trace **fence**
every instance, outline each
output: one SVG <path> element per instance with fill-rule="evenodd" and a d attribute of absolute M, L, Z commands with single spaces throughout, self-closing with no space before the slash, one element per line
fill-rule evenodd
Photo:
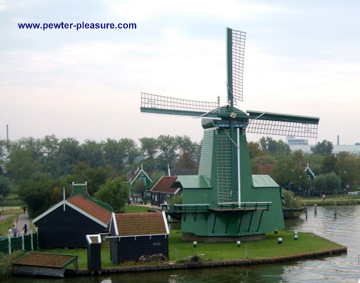
<path fill-rule="evenodd" d="M 0 253 L 9 254 L 17 250 L 23 250 L 30 251 L 37 250 L 38 248 L 38 234 L 36 233 L 31 233 L 28 235 L 23 235 L 19 237 L 11 238 L 6 238 L 1 241 L 0 242 Z"/>

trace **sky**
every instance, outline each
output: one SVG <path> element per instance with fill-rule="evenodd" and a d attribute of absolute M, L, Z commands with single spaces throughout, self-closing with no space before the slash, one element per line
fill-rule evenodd
<path fill-rule="evenodd" d="M 143 137 L 156 137 L 160 135 L 187 136 L 199 143 L 203 134 L 200 118 L 140 113 L 140 97 L 142 92 L 188 99 L 216 102 L 219 95 L 222 104 L 226 104 L 226 27 L 246 32 L 244 71 L 244 102 L 240 105 L 240 109 L 320 117 L 318 139 L 308 141 L 313 144 L 326 140 L 336 143 L 338 135 L 341 143 L 350 145 L 360 141 L 360 40 L 359 1 L 351 0 L 345 2 L 332 0 L 305 1 L 257 1 L 225 0 L 221 1 L 111 0 L 83 1 L 57 0 L 53 1 L 39 0 L 0 0 L 0 139 L 6 139 L 6 125 L 8 125 L 10 140 L 16 140 L 25 137 L 41 138 L 53 134 L 59 138 L 73 137 L 80 141 L 130 138 L 136 141 Z M 136 23 L 136 29 L 55 29 L 39 30 L 18 28 L 18 23 Z M 261 137 L 249 134 L 247 139 L 256 141 Z"/>

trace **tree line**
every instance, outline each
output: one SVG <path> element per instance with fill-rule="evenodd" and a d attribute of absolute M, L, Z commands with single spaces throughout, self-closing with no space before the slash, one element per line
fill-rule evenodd
<path fill-rule="evenodd" d="M 341 152 L 335 156 L 332 152 L 333 148 L 333 144 L 326 140 L 322 141 L 311 147 L 311 154 L 305 154 L 302 150 L 291 151 L 289 146 L 281 140 L 277 141 L 269 137 L 263 137 L 257 142 L 249 142 L 249 149 L 251 160 L 253 173 L 257 173 L 269 170 L 270 174 L 279 185 L 292 190 L 296 193 L 305 196 L 318 196 L 324 194 L 332 194 L 347 193 L 348 191 L 355 190 L 360 187 L 360 158 L 348 152 Z M 314 174 L 316 179 L 311 179 L 304 170 L 308 167 Z"/>
<path fill-rule="evenodd" d="M 140 165 L 155 182 L 163 175 L 167 173 L 168 166 L 172 169 L 198 169 L 201 145 L 192 141 L 186 136 L 172 136 L 162 135 L 157 138 L 142 137 L 138 143 L 128 138 L 116 139 L 109 139 L 102 141 L 87 140 L 82 143 L 73 138 L 66 138 L 60 139 L 52 134 L 41 139 L 27 138 L 9 142 L 0 139 L 0 194 L 4 197 L 12 190 L 16 191 L 23 202 L 28 206 L 28 210 L 31 217 L 37 216 L 62 199 L 62 191 L 65 187 L 67 197 L 71 192 L 71 182 L 82 183 L 87 181 L 89 194 L 100 200 L 107 202 L 117 211 L 121 211 L 128 198 L 129 189 L 126 182 Z M 343 193 L 358 188 L 360 183 L 360 158 L 347 152 L 342 152 L 335 156 L 332 152 L 333 147 L 331 142 L 326 141 L 320 142 L 311 148 L 312 154 L 306 154 L 300 150 L 291 152 L 290 148 L 283 140 L 275 140 L 270 137 L 263 137 L 257 142 L 248 142 L 253 174 L 270 174 L 278 184 L 304 196 L 313 195 Z M 317 178 L 311 180 L 304 170 L 308 165 Z M 134 186 L 133 191 L 144 191 L 144 186 Z M 117 191 L 118 198 L 110 197 Z"/>
<path fill-rule="evenodd" d="M 71 182 L 82 183 L 87 181 L 89 194 L 94 197 L 100 187 L 105 185 L 110 188 L 119 187 L 126 187 L 126 182 L 141 163 L 146 172 L 160 176 L 159 172 L 167 171 L 168 166 L 172 168 L 196 168 L 200 155 L 200 145 L 186 136 L 174 136 L 161 135 L 157 138 L 150 138 L 146 137 L 139 139 L 139 146 L 133 139 L 123 138 L 118 140 L 110 139 L 103 141 L 86 140 L 83 144 L 73 138 L 66 138 L 60 139 L 52 134 L 41 139 L 25 138 L 15 141 L 0 140 L 0 194 L 3 198 L 9 193 L 11 188 L 17 191 L 20 197 L 28 207 L 29 212 L 31 216 L 38 215 L 62 199 L 62 188 L 66 189 L 67 197 L 71 192 Z M 98 198 L 104 199 L 105 193 L 99 193 Z M 116 184 L 107 183 L 108 179 L 113 181 L 118 180 Z"/>

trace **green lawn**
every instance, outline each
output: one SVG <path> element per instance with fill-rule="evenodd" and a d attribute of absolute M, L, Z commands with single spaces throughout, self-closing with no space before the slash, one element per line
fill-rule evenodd
<path fill-rule="evenodd" d="M 0 234 L 2 234 L 2 236 L 6 236 L 8 232 L 9 227 L 12 227 L 14 219 L 16 219 L 19 214 L 23 213 L 23 211 L 20 207 L 8 208 L 10 207 L 5 207 L 0 210 L 3 216 L 8 216 L 4 219 L 0 220 Z"/>
<path fill-rule="evenodd" d="M 220 242 L 214 243 L 210 243 L 198 242 L 197 246 L 195 249 L 192 242 L 181 241 L 181 231 L 171 231 L 170 240 L 170 260 L 174 260 L 191 256 L 195 254 L 199 254 L 203 255 L 203 259 L 208 260 L 242 259 L 247 258 L 258 258 L 284 256 L 323 250 L 327 250 L 337 248 L 342 246 L 310 233 L 298 233 L 298 240 L 294 240 L 294 235 L 293 231 L 281 231 L 277 234 L 271 233 L 266 234 L 265 239 L 258 241 L 242 242 L 239 248 L 235 242 L 224 243 Z M 279 245 L 277 240 L 280 236 L 283 240 L 283 243 Z"/>
<path fill-rule="evenodd" d="M 125 213 L 137 213 L 148 212 L 149 209 L 153 209 L 153 208 L 145 206 L 135 205 L 126 205 L 125 208 Z"/>
<path fill-rule="evenodd" d="M 195 249 L 192 242 L 181 240 L 181 232 L 178 230 L 172 230 L 169 239 L 169 246 L 170 260 L 173 261 L 188 258 L 194 255 L 201 255 L 203 260 L 221 260 L 234 259 L 257 258 L 275 257 L 292 255 L 317 251 L 329 250 L 341 247 L 342 246 L 310 233 L 298 233 L 299 237 L 298 240 L 294 240 L 293 231 L 281 231 L 277 234 L 271 233 L 266 234 L 265 240 L 244 242 L 238 248 L 235 242 L 224 243 L 222 242 L 210 243 L 198 242 L 197 246 Z M 53 249 L 51 250 L 40 250 L 44 252 L 59 253 L 64 254 L 79 255 L 79 269 L 87 269 L 87 249 Z M 120 265 L 111 264 L 110 257 L 109 240 L 102 243 L 102 268 L 115 267 Z M 283 243 L 279 245 L 277 240 L 280 236 L 283 240 Z M 121 264 L 122 265 L 129 265 L 129 263 Z"/>

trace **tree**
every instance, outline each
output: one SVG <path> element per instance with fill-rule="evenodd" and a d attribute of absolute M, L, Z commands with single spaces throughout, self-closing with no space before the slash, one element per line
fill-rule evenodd
<path fill-rule="evenodd" d="M 139 150 L 134 140 L 127 138 L 123 138 L 119 140 L 119 146 L 124 155 L 123 166 L 126 164 L 133 164 L 135 159 L 139 154 Z"/>
<path fill-rule="evenodd" d="M 348 189 L 352 189 L 357 176 L 358 175 L 356 157 L 352 155 L 347 152 L 341 152 L 338 154 L 337 161 L 335 167 L 336 172 L 339 177 L 340 175 L 342 185 L 342 189 L 346 190 Z"/>
<path fill-rule="evenodd" d="M 19 191 L 19 195 L 20 199 L 24 202 L 28 209 L 29 217 L 33 218 L 39 215 L 45 211 L 51 206 L 59 201 L 59 197 L 58 192 L 53 188 L 57 187 L 61 188 L 69 186 L 60 179 L 54 179 L 48 174 L 37 172 L 39 173 L 34 174 L 31 179 L 26 181 L 21 184 Z"/>
<path fill-rule="evenodd" d="M 86 162 L 80 162 L 74 169 L 72 177 L 72 181 L 79 183 L 83 183 L 87 182 L 88 193 L 92 196 L 98 191 L 101 185 L 105 184 L 107 180 L 115 177 L 116 173 L 114 169 L 110 166 L 96 167 L 90 167 Z"/>
<path fill-rule="evenodd" d="M 108 164 L 112 165 L 115 169 L 120 170 L 123 168 L 123 161 L 125 157 L 125 153 L 121 147 L 118 141 L 117 141 L 113 139 L 107 139 L 105 143 L 103 145 L 103 149 L 104 153 L 105 163 Z"/>
<path fill-rule="evenodd" d="M 297 165 L 297 166 L 301 167 L 305 165 L 306 164 L 304 160 L 304 152 L 301 150 L 296 150 L 291 153 L 291 154 L 293 158 L 293 159 Z"/>
<path fill-rule="evenodd" d="M 334 155 L 330 154 L 331 155 L 326 155 L 323 160 L 321 170 L 323 174 L 334 172 L 335 172 L 336 168 L 337 159 Z"/>
<path fill-rule="evenodd" d="M 308 179 L 305 172 L 297 166 L 295 162 L 291 156 L 284 156 L 278 160 L 275 167 L 273 171 L 275 181 L 282 186 L 287 186 L 300 188 L 304 188 L 308 186 Z"/>
<path fill-rule="evenodd" d="M 176 156 L 177 144 L 175 138 L 168 135 L 167 136 L 163 135 L 160 135 L 157 140 L 158 140 L 159 150 L 160 154 L 158 158 L 159 164 L 159 169 L 162 170 L 166 170 L 169 164 L 171 166 L 175 160 Z"/>
<path fill-rule="evenodd" d="M 316 188 L 316 192 L 320 194 L 335 194 L 337 193 L 339 189 L 341 184 L 341 180 L 339 176 L 337 176 L 333 171 L 332 173 L 322 174 L 317 176 L 314 180 L 314 187 Z"/>
<path fill-rule="evenodd" d="M 124 212 L 125 206 L 128 201 L 129 197 L 129 185 L 124 182 L 121 178 L 118 178 L 114 180 L 108 180 L 105 184 L 100 187 L 99 191 L 95 193 L 95 198 L 105 203 L 109 204 L 113 208 L 116 213 Z"/>
<path fill-rule="evenodd" d="M 59 144 L 59 148 L 58 153 L 56 157 L 57 163 L 55 175 L 57 177 L 68 174 L 72 173 L 73 170 L 77 164 L 78 162 L 79 164 L 80 159 L 79 159 L 81 151 L 80 146 L 78 141 L 72 138 L 65 138 L 67 139 L 62 139 Z"/>
<path fill-rule="evenodd" d="M 327 155 L 331 154 L 333 149 L 333 145 L 330 141 L 324 140 L 322 142 L 318 142 L 315 146 L 313 146 L 310 148 L 312 153 L 314 154 Z"/>
<path fill-rule="evenodd" d="M 4 176 L 0 175 L 0 196 L 1 194 L 3 198 L 7 196 L 9 194 L 10 190 L 10 182 L 8 178 Z"/>
<path fill-rule="evenodd" d="M 147 159 L 154 160 L 156 155 L 158 151 L 158 144 L 157 139 L 144 137 L 144 138 L 139 139 L 139 140 L 141 144 L 141 151 Z"/>
<path fill-rule="evenodd" d="M 253 159 L 260 156 L 264 155 L 264 152 L 261 147 L 259 143 L 257 142 L 250 142 L 252 141 L 248 142 L 248 146 L 250 157 L 250 159 Z"/>
<path fill-rule="evenodd" d="M 85 143 L 81 144 L 80 147 L 81 150 L 79 156 L 79 160 L 80 160 L 87 163 L 91 167 L 97 167 L 104 166 L 105 162 L 103 150 L 103 144 L 97 142 L 93 140 L 86 140 Z"/>
<path fill-rule="evenodd" d="M 269 153 L 270 154 L 275 155 L 290 154 L 291 151 L 289 145 L 284 142 L 285 141 L 279 140 L 277 141 L 273 139 L 270 137 L 262 137 L 260 140 L 261 149 Z"/>
<path fill-rule="evenodd" d="M 32 175 L 36 172 L 40 172 L 41 167 L 38 161 L 36 160 L 34 152 L 30 149 L 26 149 L 19 147 L 15 147 L 9 156 L 9 160 L 6 164 L 6 168 L 8 173 L 11 178 L 15 183 L 19 184 L 24 181 L 30 179 Z"/>

